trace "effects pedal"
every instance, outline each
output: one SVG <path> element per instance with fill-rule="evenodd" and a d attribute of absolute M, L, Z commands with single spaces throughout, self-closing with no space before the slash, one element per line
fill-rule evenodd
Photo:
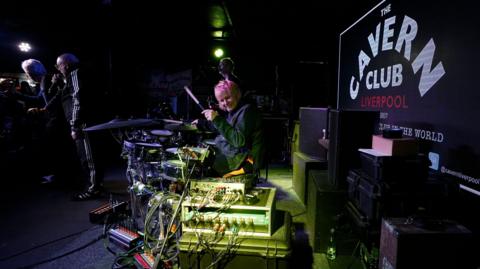
<path fill-rule="evenodd" d="M 113 228 L 108 231 L 108 235 L 109 241 L 127 250 L 129 250 L 137 246 L 138 241 L 140 241 L 141 237 L 139 234 L 124 227 L 120 227 L 113 229 Z"/>
<path fill-rule="evenodd" d="M 107 216 L 111 215 L 111 218 L 109 218 L 109 223 L 112 223 L 113 220 L 118 220 L 119 215 L 126 213 L 127 213 L 128 206 L 128 202 L 124 201 L 122 202 L 118 202 L 108 203 L 104 204 L 97 208 L 89 212 L 89 219 L 91 223 L 97 224 L 101 224 L 105 223 Z"/>
<path fill-rule="evenodd" d="M 144 269 L 150 269 L 152 268 L 154 264 L 155 258 L 153 255 L 146 253 L 137 253 L 133 255 L 136 262 L 137 263 Z"/>

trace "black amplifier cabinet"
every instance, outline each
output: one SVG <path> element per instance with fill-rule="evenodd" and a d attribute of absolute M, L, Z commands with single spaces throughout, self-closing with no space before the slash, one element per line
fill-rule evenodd
<path fill-rule="evenodd" d="M 346 191 L 337 189 L 328 182 L 328 174 L 327 170 L 310 170 L 308 180 L 308 197 L 306 206 L 307 214 L 307 218 L 306 227 L 309 234 L 309 240 L 314 252 L 326 253 L 326 249 L 329 242 L 330 232 L 330 228 L 335 228 L 337 224 L 336 221 L 337 217 L 343 213 L 346 201 Z M 351 254 L 351 250 L 341 245 L 340 239 L 337 233 L 337 250 L 341 251 L 345 249 L 346 253 L 336 253 L 339 254 Z"/>
<path fill-rule="evenodd" d="M 346 188 L 347 183 L 346 178 L 349 170 L 360 167 L 359 153 L 358 148 L 371 148 L 372 142 L 372 136 L 375 132 L 378 125 L 379 117 L 379 111 L 347 110 L 330 110 L 329 115 L 329 148 L 328 153 L 329 181 L 338 188 Z"/>
<path fill-rule="evenodd" d="M 379 269 L 422 269 L 426 268 L 445 269 L 457 268 L 468 269 L 477 268 L 478 264 L 474 260 L 478 261 L 477 254 L 474 252 L 478 250 L 478 245 L 474 245 L 474 240 L 473 235 L 468 229 L 456 222 L 444 220 L 431 220 L 426 221 L 404 218 L 383 219 L 381 230 L 380 248 Z"/>
<path fill-rule="evenodd" d="M 403 156 L 376 156 L 368 152 L 361 151 L 360 153 L 361 168 L 369 177 L 378 182 L 383 181 L 415 181 L 419 182 L 427 180 L 430 163 L 428 157 L 425 155 Z"/>
<path fill-rule="evenodd" d="M 303 153 L 320 159 L 327 160 L 327 153 L 326 149 L 321 146 L 318 142 L 319 139 L 324 138 L 326 135 L 328 124 L 328 114 L 329 110 L 328 108 L 300 107 L 299 112 L 300 125 L 299 134 L 299 150 Z"/>
<path fill-rule="evenodd" d="M 418 196 L 423 194 L 423 190 L 425 186 L 422 182 L 418 183 L 402 182 L 378 182 L 370 177 L 360 169 L 349 170 L 347 178 L 348 186 L 348 199 L 364 216 L 367 221 L 372 225 L 379 227 L 381 218 L 388 216 L 407 216 L 415 213 L 418 203 Z"/>

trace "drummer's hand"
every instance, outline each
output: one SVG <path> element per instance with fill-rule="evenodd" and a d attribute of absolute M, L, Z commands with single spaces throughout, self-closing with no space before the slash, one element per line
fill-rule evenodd
<path fill-rule="evenodd" d="M 199 122 L 199 119 L 196 119 L 192 121 L 191 124 L 197 126 Z"/>
<path fill-rule="evenodd" d="M 212 121 L 218 116 L 218 112 L 214 110 L 210 109 L 207 109 L 201 112 L 205 117 L 208 121 Z"/>
<path fill-rule="evenodd" d="M 28 114 L 37 114 L 43 112 L 47 111 L 46 110 L 45 108 L 29 108 L 27 111 Z"/>
<path fill-rule="evenodd" d="M 28 114 L 35 114 L 39 113 L 39 108 L 29 108 L 27 111 Z"/>

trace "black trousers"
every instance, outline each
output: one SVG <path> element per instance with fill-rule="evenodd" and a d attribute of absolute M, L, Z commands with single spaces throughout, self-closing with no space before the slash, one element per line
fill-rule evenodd
<path fill-rule="evenodd" d="M 97 173 L 92 153 L 90 141 L 87 133 L 82 130 L 78 137 L 75 141 L 76 148 L 78 156 L 80 160 L 81 167 L 85 177 L 86 181 L 86 185 L 90 191 L 100 188 L 100 183 L 97 177 Z"/>

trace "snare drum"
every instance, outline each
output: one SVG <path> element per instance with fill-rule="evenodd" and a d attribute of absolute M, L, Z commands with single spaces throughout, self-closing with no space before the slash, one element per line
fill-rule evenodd
<path fill-rule="evenodd" d="M 181 179 L 185 179 L 183 178 L 187 176 L 187 168 L 185 163 L 179 160 L 169 160 L 162 163 L 163 175 L 166 179 L 174 181 Z"/>

